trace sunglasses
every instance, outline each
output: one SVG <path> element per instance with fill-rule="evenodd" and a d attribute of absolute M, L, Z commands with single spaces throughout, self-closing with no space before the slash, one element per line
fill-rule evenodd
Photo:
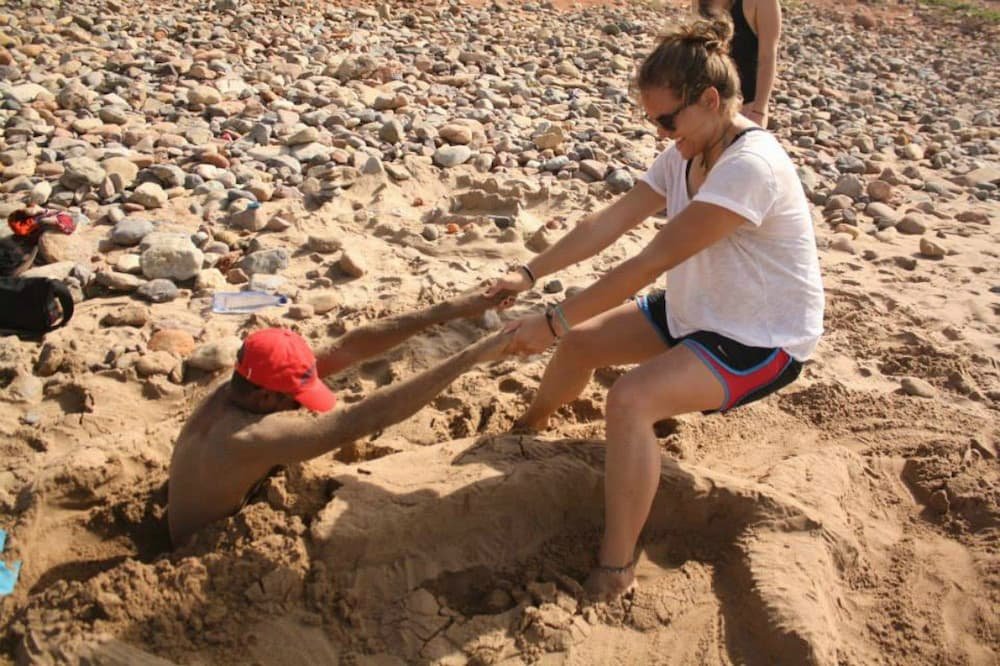
<path fill-rule="evenodd" d="M 685 109 L 693 104 L 697 100 L 690 100 L 671 113 L 661 114 L 655 118 L 655 123 L 659 125 L 662 129 L 668 132 L 674 132 L 676 129 L 675 121 L 677 116 Z"/>

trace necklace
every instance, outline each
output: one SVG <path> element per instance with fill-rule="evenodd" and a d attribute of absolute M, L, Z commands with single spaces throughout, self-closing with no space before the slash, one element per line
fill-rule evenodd
<path fill-rule="evenodd" d="M 717 146 L 722 143 L 730 127 L 726 127 L 722 131 L 719 138 L 716 140 L 703 151 L 700 156 L 703 167 L 706 173 L 710 170 L 711 166 L 708 162 L 707 155 Z M 729 146 L 724 146 L 720 152 L 724 152 L 725 148 Z"/>

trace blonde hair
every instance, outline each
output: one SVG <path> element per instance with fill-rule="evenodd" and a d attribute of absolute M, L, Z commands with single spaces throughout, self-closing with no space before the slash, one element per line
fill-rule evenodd
<path fill-rule="evenodd" d="M 727 13 L 715 12 L 708 18 L 698 19 L 660 36 L 658 46 L 642 61 L 635 78 L 635 86 L 641 91 L 656 87 L 667 88 L 680 96 L 686 104 L 695 100 L 708 88 L 713 87 L 719 92 L 723 106 L 734 113 L 741 99 L 740 79 L 735 64 L 729 55 L 730 44 L 733 34 L 733 24 Z"/>

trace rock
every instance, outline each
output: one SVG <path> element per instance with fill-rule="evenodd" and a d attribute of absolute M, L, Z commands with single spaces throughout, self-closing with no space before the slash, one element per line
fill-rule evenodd
<path fill-rule="evenodd" d="M 242 210 L 237 211 L 229 215 L 226 222 L 228 226 L 255 232 L 264 229 L 268 223 L 268 219 L 260 205 L 254 202 Z"/>
<path fill-rule="evenodd" d="M 146 182 L 136 188 L 129 200 L 130 203 L 134 203 L 142 206 L 147 209 L 152 209 L 159 208 L 166 204 L 168 197 L 166 193 L 159 184 L 150 182 Z"/>
<path fill-rule="evenodd" d="M 894 193 L 892 185 L 882 180 L 874 180 L 867 185 L 867 193 L 872 201 L 887 203 L 893 199 Z"/>
<path fill-rule="evenodd" d="M 148 322 L 150 314 L 148 309 L 144 306 L 136 304 L 127 304 L 117 311 L 109 313 L 102 318 L 101 324 L 105 326 L 129 326 L 141 328 Z"/>
<path fill-rule="evenodd" d="M 465 145 L 471 143 L 473 139 L 473 131 L 471 127 L 465 124 L 451 123 L 440 128 L 439 132 L 439 136 L 444 140 L 451 144 L 458 145 Z"/>
<path fill-rule="evenodd" d="M 77 157 L 66 160 L 63 165 L 64 170 L 59 183 L 69 190 L 75 190 L 82 187 L 98 187 L 105 179 L 106 173 L 96 161 L 86 157 Z"/>
<path fill-rule="evenodd" d="M 25 278 L 36 277 L 42 277 L 62 281 L 69 277 L 76 264 L 74 261 L 66 261 L 30 268 L 20 275 Z"/>
<path fill-rule="evenodd" d="M 97 283 L 113 291 L 126 292 L 133 292 L 141 285 L 145 283 L 145 280 L 137 276 L 113 271 L 98 271 L 95 276 Z"/>
<path fill-rule="evenodd" d="M 38 243 L 39 253 L 46 262 L 50 263 L 69 262 L 88 264 L 94 249 L 90 242 L 77 233 L 67 235 L 58 231 L 45 231 L 40 237 Z"/>
<path fill-rule="evenodd" d="M 150 351 L 159 351 L 168 352 L 182 358 L 189 356 L 195 348 L 196 344 L 194 338 L 189 332 L 177 329 L 163 329 L 153 334 L 148 342 L 147 347 Z"/>
<path fill-rule="evenodd" d="M 116 188 L 119 190 L 131 188 L 135 181 L 139 172 L 139 168 L 135 163 L 128 159 L 123 157 L 112 157 L 102 161 L 101 166 L 109 178 L 117 178 Z"/>
<path fill-rule="evenodd" d="M 546 282 L 543 288 L 543 292 L 552 294 L 561 292 L 563 290 L 563 286 L 560 280 L 554 279 Z"/>
<path fill-rule="evenodd" d="M 382 141 L 393 144 L 397 144 L 403 140 L 405 135 L 402 124 L 397 119 L 391 119 L 382 125 L 379 131 L 379 137 Z"/>
<path fill-rule="evenodd" d="M 295 304 L 290 306 L 287 313 L 290 318 L 297 320 L 302 320 L 310 318 L 315 314 L 314 308 L 308 304 Z"/>
<path fill-rule="evenodd" d="M 288 267 L 290 258 L 288 252 L 283 248 L 276 248 L 278 249 L 264 250 L 253 253 L 243 258 L 238 266 L 248 275 L 253 275 L 257 273 L 275 274 Z"/>
<path fill-rule="evenodd" d="M 596 181 L 603 181 L 607 173 L 607 164 L 597 160 L 587 159 L 580 162 L 580 171 Z"/>
<path fill-rule="evenodd" d="M 39 358 L 35 366 L 35 374 L 41 377 L 48 377 L 58 372 L 66 357 L 63 347 L 49 342 L 45 342 L 40 351 Z"/>
<path fill-rule="evenodd" d="M 196 276 L 194 286 L 195 291 L 214 291 L 226 288 L 228 284 L 224 275 L 218 269 L 212 268 L 200 270 Z"/>
<path fill-rule="evenodd" d="M 634 178 L 628 170 L 624 169 L 616 169 L 606 176 L 605 181 L 609 190 L 614 194 L 620 194 L 630 191 L 634 185 Z"/>
<path fill-rule="evenodd" d="M 264 273 L 258 273 L 251 276 L 248 284 L 251 291 L 256 291 L 274 294 L 279 292 L 284 288 L 286 281 L 283 276 Z"/>
<path fill-rule="evenodd" d="M 923 219 L 917 214 L 910 213 L 905 215 L 895 226 L 900 233 L 912 235 L 919 235 L 924 234 L 927 230 L 927 226 Z"/>
<path fill-rule="evenodd" d="M 314 127 L 305 127 L 286 138 L 285 143 L 288 146 L 297 146 L 319 142 L 319 131 Z"/>
<path fill-rule="evenodd" d="M 463 164 L 472 157 L 472 150 L 467 146 L 459 145 L 453 146 L 445 146 L 436 150 L 433 156 L 433 162 L 438 166 L 442 168 L 449 168 Z"/>
<path fill-rule="evenodd" d="M 903 148 L 903 156 L 907 159 L 917 161 L 923 159 L 925 152 L 923 147 L 918 144 L 912 143 L 908 143 Z"/>
<path fill-rule="evenodd" d="M 188 238 L 174 237 L 166 237 L 144 251 L 141 257 L 142 270 L 145 277 L 150 279 L 163 278 L 173 280 L 186 280 L 192 278 L 201 270 L 204 259 L 203 253 L 193 245 Z"/>
<path fill-rule="evenodd" d="M 196 87 L 189 91 L 188 98 L 189 102 L 206 106 L 217 104 L 222 101 L 222 96 L 218 90 L 210 86 L 203 85 Z"/>
<path fill-rule="evenodd" d="M 364 276 L 366 271 L 363 263 L 350 253 L 345 251 L 337 264 L 339 269 L 344 273 L 352 277 L 357 278 Z"/>
<path fill-rule="evenodd" d="M 831 249 L 851 254 L 856 254 L 857 250 L 850 236 L 837 234 L 831 242 L 830 247 Z"/>
<path fill-rule="evenodd" d="M 564 140 L 564 136 L 562 130 L 557 126 L 550 126 L 545 128 L 541 129 L 532 136 L 532 141 L 538 150 L 554 149 L 560 146 Z"/>
<path fill-rule="evenodd" d="M 237 353 L 242 346 L 242 341 L 235 337 L 227 337 L 204 344 L 196 348 L 187 359 L 187 364 L 194 368 L 210 372 L 226 369 L 232 369 L 236 362 Z"/>
<path fill-rule="evenodd" d="M 942 246 L 925 238 L 921 238 L 919 243 L 920 253 L 922 255 L 929 258 L 940 258 L 946 256 L 947 252 Z"/>
<path fill-rule="evenodd" d="M 159 278 L 153 279 L 137 288 L 137 294 L 146 300 L 153 303 L 162 303 L 174 300 L 178 294 L 178 288 L 171 280 Z"/>
<path fill-rule="evenodd" d="M 950 501 L 946 490 L 942 489 L 935 490 L 937 491 L 932 492 L 928 500 L 928 507 L 939 514 L 947 514 L 950 510 Z"/>
<path fill-rule="evenodd" d="M 855 201 L 860 199 L 865 190 L 863 180 L 855 174 L 845 174 L 839 178 L 833 192 L 834 195 L 846 195 Z"/>
<path fill-rule="evenodd" d="M 267 223 L 265 228 L 270 231 L 277 232 L 281 232 L 285 231 L 291 227 L 292 223 L 280 216 L 273 216 Z"/>
<path fill-rule="evenodd" d="M 141 242 L 143 238 L 154 230 L 154 226 L 151 221 L 143 219 L 125 219 L 116 224 L 112 231 L 111 236 L 112 241 L 118 245 L 129 247 L 137 245 Z"/>
<path fill-rule="evenodd" d="M 10 384 L 7 389 L 8 396 L 12 401 L 33 404 L 41 402 L 44 392 L 44 384 L 40 379 L 30 374 L 24 373 L 18 375 Z"/>
<path fill-rule="evenodd" d="M 304 302 L 313 308 L 315 314 L 324 314 L 336 308 L 339 304 L 339 298 L 335 292 L 331 290 L 310 290 L 304 298 Z"/>
<path fill-rule="evenodd" d="M 134 254 L 122 254 L 115 263 L 115 270 L 121 273 L 136 274 L 136 275 L 141 274 L 141 256 Z"/>
<path fill-rule="evenodd" d="M 437 226 L 432 224 L 426 224 L 423 228 L 421 233 L 422 237 L 429 241 L 436 241 L 439 237 L 439 231 Z"/>
<path fill-rule="evenodd" d="M 156 375 L 169 375 L 176 369 L 180 362 L 178 358 L 171 354 L 165 351 L 152 351 L 139 358 L 135 366 L 137 374 L 141 377 L 148 377 Z"/>
<path fill-rule="evenodd" d="M 905 394 L 918 397 L 933 398 L 936 394 L 935 388 L 927 382 L 921 379 L 912 377 L 904 377 L 901 381 L 901 388 Z"/>
<path fill-rule="evenodd" d="M 342 247 L 342 241 L 336 236 L 329 234 L 317 235 L 310 235 L 306 245 L 309 250 L 323 254 L 333 253 L 339 251 Z"/>
<path fill-rule="evenodd" d="M 40 181 L 34 185 L 29 194 L 29 203 L 35 205 L 43 205 L 47 203 L 52 193 L 52 185 L 46 181 Z"/>

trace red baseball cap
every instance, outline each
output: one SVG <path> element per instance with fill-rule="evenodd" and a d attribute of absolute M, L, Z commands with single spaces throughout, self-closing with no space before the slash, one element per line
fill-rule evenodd
<path fill-rule="evenodd" d="M 246 338 L 237 356 L 236 372 L 250 382 L 262 388 L 292 396 L 298 403 L 315 412 L 326 412 L 333 408 L 337 398 L 318 377 L 315 357 L 307 342 L 298 334 L 288 329 L 270 328 L 254 332 Z"/>

